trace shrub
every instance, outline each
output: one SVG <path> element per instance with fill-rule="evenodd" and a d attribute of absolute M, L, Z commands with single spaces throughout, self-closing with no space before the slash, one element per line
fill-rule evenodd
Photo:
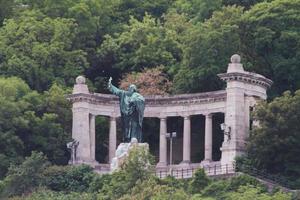
<path fill-rule="evenodd" d="M 30 157 L 26 157 L 24 162 L 21 165 L 17 166 L 11 166 L 9 169 L 7 177 L 3 180 L 2 187 L 2 191 L 0 197 L 4 197 L 9 196 L 18 195 L 31 192 L 32 190 L 40 185 L 42 185 L 43 176 L 43 172 L 49 164 L 46 158 L 42 153 L 32 152 L 31 156 Z"/>
<path fill-rule="evenodd" d="M 164 179 L 160 179 L 159 182 L 162 185 L 166 185 L 170 187 L 172 187 L 178 189 L 188 190 L 188 182 L 191 180 L 187 179 L 176 179 L 175 177 L 167 175 Z"/>
<path fill-rule="evenodd" d="M 266 187 L 256 179 L 254 177 L 244 174 L 238 176 L 230 178 L 229 184 L 227 190 L 230 191 L 235 191 L 241 186 L 251 185 L 261 189 L 262 191 L 266 191 Z"/>
<path fill-rule="evenodd" d="M 130 189 L 130 186 L 127 180 L 127 174 L 123 171 L 117 171 L 111 175 L 111 179 L 110 179 L 109 183 L 104 185 L 100 192 L 101 199 L 117 199 L 126 194 L 127 194 Z"/>
<path fill-rule="evenodd" d="M 222 199 L 223 196 L 226 192 L 229 184 L 228 181 L 219 180 L 221 181 L 217 181 L 213 182 L 202 190 L 202 195 L 207 197 L 210 196 L 214 197 L 218 199 Z"/>
<path fill-rule="evenodd" d="M 130 183 L 133 184 L 138 180 L 142 181 L 148 179 L 151 175 L 152 171 L 154 170 L 152 165 L 154 160 L 153 156 L 151 155 L 149 151 L 146 147 L 141 147 L 137 146 L 132 149 L 131 149 L 128 157 L 125 161 L 121 167 L 121 170 L 125 172 L 127 174 L 127 178 Z"/>
<path fill-rule="evenodd" d="M 98 175 L 94 176 L 91 183 L 90 184 L 89 188 L 89 192 L 99 192 L 103 189 L 104 185 L 108 185 L 110 183 L 112 176 L 109 174 L 105 174 L 101 175 Z"/>
<path fill-rule="evenodd" d="M 88 193 L 80 193 L 72 192 L 68 194 L 67 194 L 60 192 L 56 192 L 40 188 L 38 191 L 34 192 L 30 195 L 26 197 L 16 197 L 10 200 L 96 200 L 96 194 Z"/>
<path fill-rule="evenodd" d="M 106 198 L 111 199 L 117 199 L 126 194 L 134 187 L 135 187 L 137 183 L 141 184 L 140 183 L 152 177 L 152 165 L 153 158 L 149 152 L 146 148 L 137 146 L 132 149 L 131 150 L 128 157 L 125 160 L 119 171 L 114 172 L 111 176 L 109 183 L 105 184 L 101 190 L 101 198 L 106 199 Z"/>
<path fill-rule="evenodd" d="M 205 169 L 199 168 L 195 173 L 189 184 L 189 190 L 192 194 L 196 193 L 200 193 L 200 191 L 206 187 L 210 182 L 210 180 L 207 176 L 204 170 Z"/>
<path fill-rule="evenodd" d="M 214 198 L 208 197 L 204 197 L 200 194 L 196 194 L 194 195 L 189 199 L 192 200 L 216 200 Z"/>
<path fill-rule="evenodd" d="M 164 186 L 160 186 L 161 189 L 156 192 L 151 198 L 153 200 L 170 200 L 168 199 L 177 200 L 186 200 L 190 199 L 189 196 L 184 190 L 180 189 L 175 189 L 170 187 Z"/>
<path fill-rule="evenodd" d="M 59 191 L 72 192 L 70 191 L 79 192 L 83 192 L 88 191 L 90 184 L 95 176 L 96 176 L 96 174 L 90 166 L 86 165 L 82 165 L 78 166 L 52 166 L 47 169 L 44 173 L 45 179 L 44 184 L 50 189 L 55 191 Z"/>
<path fill-rule="evenodd" d="M 261 190 L 261 188 L 256 187 L 252 185 L 247 185 L 245 186 L 243 185 L 239 187 L 237 191 L 231 192 L 227 194 L 225 200 L 233 200 L 231 199 L 238 200 L 247 200 L 251 199 L 260 200 L 291 200 L 292 198 L 290 194 L 280 192 L 280 191 L 272 195 L 273 194 L 266 193 Z"/>

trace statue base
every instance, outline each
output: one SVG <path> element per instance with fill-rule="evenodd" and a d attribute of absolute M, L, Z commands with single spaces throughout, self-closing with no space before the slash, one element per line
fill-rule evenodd
<path fill-rule="evenodd" d="M 124 162 L 126 158 L 127 158 L 129 154 L 131 149 L 136 146 L 143 147 L 149 150 L 149 146 L 148 143 L 138 143 L 138 141 L 136 138 L 132 138 L 130 142 L 131 143 L 120 143 L 116 151 L 115 156 L 112 160 L 110 166 L 110 171 L 113 172 L 118 170 Z"/>

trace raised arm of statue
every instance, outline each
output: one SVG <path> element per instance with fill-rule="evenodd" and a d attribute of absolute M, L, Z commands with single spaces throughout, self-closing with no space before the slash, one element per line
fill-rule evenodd
<path fill-rule="evenodd" d="M 112 86 L 111 80 L 112 82 L 112 77 L 109 78 L 108 87 L 109 91 L 118 96 L 120 96 L 122 94 L 123 90 L 118 89 L 118 88 L 113 85 Z"/>

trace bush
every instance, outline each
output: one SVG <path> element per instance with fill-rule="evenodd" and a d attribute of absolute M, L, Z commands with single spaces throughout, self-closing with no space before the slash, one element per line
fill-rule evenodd
<path fill-rule="evenodd" d="M 207 176 L 204 170 L 205 169 L 199 168 L 195 173 L 189 184 L 189 190 L 192 194 L 199 193 L 210 183 L 210 179 Z"/>
<path fill-rule="evenodd" d="M 165 186 L 161 186 L 161 190 L 160 190 L 151 197 L 152 200 L 171 200 L 169 199 L 176 200 L 186 200 L 190 199 L 189 196 L 184 190 L 180 189 L 176 189 Z"/>
<path fill-rule="evenodd" d="M 105 184 L 101 190 L 101 194 L 103 199 L 117 199 L 126 194 L 134 187 L 139 183 L 139 184 L 146 180 L 150 179 L 153 175 L 152 174 L 153 169 L 151 163 L 152 165 L 153 158 L 147 149 L 143 147 L 134 147 L 130 152 L 128 157 L 125 160 L 120 170 L 113 173 L 109 182 Z"/>
<path fill-rule="evenodd" d="M 158 183 L 158 181 L 156 177 L 153 176 L 149 179 L 142 182 L 138 181 L 135 186 L 131 189 L 130 193 L 128 193 L 121 197 L 119 200 L 136 200 L 151 199 L 159 190 L 160 192 L 161 187 Z"/>
<path fill-rule="evenodd" d="M 111 179 L 110 179 L 109 183 L 104 185 L 100 192 L 101 198 L 99 199 L 117 199 L 124 195 L 128 193 L 128 192 L 131 188 L 130 185 L 127 180 L 127 174 L 123 171 L 117 171 L 111 175 Z"/>
<path fill-rule="evenodd" d="M 189 184 L 188 184 L 190 180 L 188 179 L 176 179 L 175 177 L 171 176 L 167 175 L 169 176 L 167 176 L 163 179 L 159 179 L 159 184 L 164 185 L 178 189 L 182 189 L 186 191 L 188 190 L 188 188 Z"/>
<path fill-rule="evenodd" d="M 214 197 L 218 199 L 222 199 L 228 188 L 229 182 L 228 184 L 228 181 L 219 180 L 221 181 L 217 181 L 213 182 L 202 190 L 202 195 L 207 197 L 210 196 Z"/>
<path fill-rule="evenodd" d="M 90 185 L 93 179 L 97 175 L 90 166 L 86 165 L 81 165 L 79 166 L 52 166 L 45 170 L 44 174 L 45 178 L 44 185 L 48 187 L 50 189 L 55 191 L 74 192 L 84 192 L 88 191 Z"/>
<path fill-rule="evenodd" d="M 68 194 L 67 194 L 60 192 L 55 192 L 48 190 L 40 188 L 38 191 L 34 192 L 30 195 L 26 197 L 16 197 L 10 200 L 95 200 L 97 199 L 97 195 L 96 194 L 88 193 L 80 193 L 72 192 Z"/>
<path fill-rule="evenodd" d="M 233 192 L 227 194 L 225 199 L 228 200 L 233 200 L 231 199 L 238 200 L 247 200 L 251 199 L 260 200 L 290 200 L 292 199 L 291 194 L 284 193 L 280 192 L 280 191 L 273 194 L 273 195 L 268 193 L 262 192 L 261 188 L 256 187 L 252 185 L 248 185 L 244 186 L 240 186 L 237 191 Z"/>
<path fill-rule="evenodd" d="M 204 197 L 200 194 L 196 194 L 194 195 L 189 199 L 192 200 L 216 200 L 214 198 L 208 197 Z"/>
<path fill-rule="evenodd" d="M 254 177 L 244 174 L 238 176 L 230 178 L 229 184 L 227 190 L 230 191 L 237 191 L 237 189 L 241 186 L 251 185 L 261 189 L 262 191 L 266 191 L 266 187 L 256 179 Z"/>
<path fill-rule="evenodd" d="M 110 174 L 105 174 L 101 175 L 98 175 L 94 176 L 92 182 L 90 184 L 89 188 L 89 192 L 99 192 L 103 189 L 104 185 L 108 185 L 111 181 L 112 177 Z"/>
<path fill-rule="evenodd" d="M 150 154 L 148 149 L 144 147 L 142 147 L 136 146 L 138 147 L 133 147 L 133 149 L 131 149 L 128 157 L 125 161 L 121 167 L 121 170 L 125 172 L 127 175 L 127 181 L 128 179 L 130 185 L 133 186 L 137 180 L 144 181 L 142 180 L 146 180 L 151 176 L 153 169 L 153 165 L 152 165 L 154 160 L 153 156 Z"/>
<path fill-rule="evenodd" d="M 43 172 L 49 164 L 46 158 L 42 153 L 32 152 L 31 156 L 30 157 L 26 157 L 24 162 L 21 165 L 17 166 L 11 166 L 9 169 L 7 177 L 3 180 L 2 185 L 1 183 L 2 191 L 0 197 L 4 197 L 23 194 L 25 193 L 29 193 L 37 187 L 41 185 L 44 178 L 43 176 Z"/>

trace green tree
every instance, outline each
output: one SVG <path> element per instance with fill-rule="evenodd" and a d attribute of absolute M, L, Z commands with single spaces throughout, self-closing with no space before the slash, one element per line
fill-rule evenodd
<path fill-rule="evenodd" d="M 113 173 L 111 178 L 107 184 L 105 184 L 101 190 L 101 199 L 117 199 L 128 193 L 131 189 L 145 181 L 151 178 L 153 169 L 153 158 L 146 147 L 142 147 L 136 146 L 131 149 L 128 157 L 127 157 L 119 170 Z"/>
<path fill-rule="evenodd" d="M 60 18 L 52 19 L 36 11 L 24 11 L 16 18 L 7 20 L 0 31 L 0 66 L 1 74 L 7 76 L 18 76 L 25 80 L 31 88 L 41 91 L 48 89 L 51 85 L 53 81 L 63 84 L 70 85 L 74 83 L 74 77 L 83 72 L 83 71 L 88 65 L 85 58 L 86 54 L 80 50 L 73 49 L 73 43 L 76 31 L 77 30 L 76 25 L 72 20 Z"/>
<path fill-rule="evenodd" d="M 72 192 L 67 194 L 62 192 L 63 193 L 53 192 L 53 191 L 42 188 L 39 189 L 28 196 L 22 197 L 17 197 L 12 199 L 15 200 L 93 200 L 97 199 L 97 195 L 92 193 Z"/>
<path fill-rule="evenodd" d="M 143 181 L 148 179 L 152 173 L 153 169 L 153 158 L 149 151 L 149 149 L 145 147 L 140 147 L 136 146 L 138 147 L 133 147 L 130 151 L 128 158 L 127 157 L 124 163 L 123 163 L 121 167 L 122 171 L 124 171 L 127 176 L 127 180 L 129 185 L 131 186 L 135 184 L 137 180 Z"/>
<path fill-rule="evenodd" d="M 117 68 L 121 72 L 140 71 L 144 68 L 151 67 L 155 67 L 161 65 L 170 66 L 176 63 L 181 58 L 181 51 L 179 42 L 173 36 L 177 33 L 172 30 L 165 28 L 162 23 L 149 15 L 146 15 L 141 22 L 134 18 L 130 18 L 129 25 L 124 25 L 124 31 L 121 33 L 113 36 L 107 35 L 105 40 L 99 49 L 99 55 L 101 59 L 113 59 L 113 67 Z"/>
<path fill-rule="evenodd" d="M 227 194 L 225 199 L 228 200 L 233 200 L 231 199 L 240 200 L 247 200 L 251 199 L 260 200 L 292 200 L 291 194 L 287 194 L 282 192 L 277 192 L 272 195 L 273 194 L 264 193 L 258 188 L 256 188 L 250 185 L 246 186 L 241 186 L 238 190 L 237 192 L 234 192 Z"/>
<path fill-rule="evenodd" d="M 216 0 L 212 1 L 208 0 L 177 0 L 173 3 L 173 6 L 179 13 L 183 13 L 187 14 L 189 18 L 193 20 L 196 24 L 198 22 L 202 22 L 206 19 L 209 19 L 214 11 L 221 9 L 222 5 L 222 0 Z"/>
<path fill-rule="evenodd" d="M 20 139 L 16 133 L 19 129 L 27 125 L 27 120 L 22 116 L 24 111 L 28 106 L 27 102 L 23 100 L 23 97 L 27 95 L 30 91 L 29 87 L 23 81 L 18 78 L 10 78 L 6 79 L 4 78 L 0 78 L 0 141 L 0 146 L 1 150 L 0 157 L 0 176 L 1 178 L 5 175 L 10 164 L 14 164 L 18 163 L 22 161 L 24 146 L 24 142 Z"/>
<path fill-rule="evenodd" d="M 246 8 L 246 9 L 250 9 L 251 7 L 252 6 L 256 4 L 267 0 L 223 0 L 223 4 L 227 6 L 228 5 L 233 5 L 242 6 Z"/>
<path fill-rule="evenodd" d="M 192 194 L 199 193 L 208 185 L 209 185 L 210 181 L 210 180 L 207 176 L 204 170 L 205 169 L 199 168 L 195 173 L 192 179 L 189 184 L 189 189 Z"/>
<path fill-rule="evenodd" d="M 229 182 L 225 180 L 217 180 L 219 181 L 214 181 L 202 190 L 201 194 L 205 197 L 213 197 L 217 199 L 218 200 L 224 199 L 224 197 L 228 191 L 229 190 L 227 190 L 229 186 Z"/>
<path fill-rule="evenodd" d="M 48 16 L 51 17 L 55 18 L 58 17 L 62 17 L 66 15 L 69 8 L 73 6 L 81 0 L 65 0 L 61 1 L 57 0 L 20 0 L 24 5 L 29 6 L 30 9 L 33 9 L 40 10 Z"/>
<path fill-rule="evenodd" d="M 70 125 L 64 125 L 64 123 L 70 123 L 71 117 L 69 104 L 64 96 L 65 91 L 57 85 L 55 85 L 47 92 L 43 95 L 31 90 L 25 82 L 18 78 L 13 77 L 9 78 L 0 78 L 0 139 L 0 146 L 2 150 L 0 154 L 0 177 L 4 176 L 10 164 L 20 163 L 23 157 L 30 155 L 31 151 L 40 151 L 47 155 L 50 161 L 56 164 L 66 164 L 68 160 L 68 153 L 66 148 L 66 144 L 70 138 Z"/>
<path fill-rule="evenodd" d="M 239 35 L 239 28 L 238 23 L 243 13 L 243 8 L 234 6 L 230 7 L 224 7 L 222 10 L 214 12 L 210 19 L 190 30 L 184 44 L 184 54 L 181 66 L 174 78 L 174 87 L 176 91 L 181 93 L 186 92 L 201 92 L 215 90 L 221 88 L 223 83 L 218 79 L 217 74 L 225 71 L 230 58 L 232 54 L 239 52 L 241 42 Z"/>
<path fill-rule="evenodd" d="M 300 154 L 300 133 L 299 135 L 300 130 L 298 125 L 300 118 L 300 90 L 297 90 L 293 96 L 290 92 L 285 92 L 282 97 L 275 98 L 271 103 L 263 102 L 257 106 L 254 117 L 259 121 L 259 126 L 254 129 L 251 133 L 248 144 L 248 156 L 254 166 L 260 169 L 263 169 L 270 173 L 280 174 L 289 177 L 293 180 L 297 179 L 300 175 L 300 170 L 299 166 L 300 160 L 298 155 Z"/>
<path fill-rule="evenodd" d="M 13 0 L 8 1 L 6 0 L 0 0 L 0 27 L 1 27 L 4 20 L 5 19 L 9 18 L 12 15 L 14 6 L 15 6 L 15 1 Z"/>
<path fill-rule="evenodd" d="M 295 90 L 300 88 L 300 72 L 299 68 L 300 42 L 300 25 L 300 2 L 297 0 L 275 0 L 261 3 L 255 5 L 247 12 L 243 15 L 240 26 L 241 32 L 240 38 L 243 41 L 242 50 L 244 57 L 248 61 L 246 68 L 266 76 L 274 81 L 271 91 L 272 97 L 277 96 L 287 90 L 295 91 Z"/>
<path fill-rule="evenodd" d="M 19 166 L 15 166 L 15 165 L 10 167 L 7 177 L 5 177 L 4 181 L 3 179 L 4 187 L 0 195 L 0 196 L 4 197 L 23 194 L 24 193 L 28 193 L 32 191 L 32 190 L 42 184 L 43 177 L 41 173 L 45 170 L 49 163 L 48 163 L 46 158 L 42 153 L 32 152 L 31 156 L 26 158 L 24 162 L 20 165 Z"/>
<path fill-rule="evenodd" d="M 43 185 L 50 189 L 54 191 L 61 191 L 69 193 L 70 192 L 87 192 L 94 178 L 98 177 L 98 176 L 94 171 L 93 173 L 93 168 L 87 165 L 73 166 L 55 166 L 55 165 L 49 167 L 43 171 L 43 176 L 45 177 L 43 181 Z"/>
<path fill-rule="evenodd" d="M 43 100 L 42 104 L 43 112 L 52 113 L 53 113 L 57 115 L 57 122 L 61 124 L 66 132 L 71 133 L 72 125 L 72 118 L 71 103 L 66 99 L 66 95 L 72 93 L 72 92 L 69 88 L 65 88 L 58 84 L 54 83 L 50 88 L 49 90 L 44 92 L 43 96 Z"/>
<path fill-rule="evenodd" d="M 40 151 L 47 155 L 50 161 L 56 164 L 67 164 L 68 160 L 68 157 L 66 144 L 70 139 L 69 133 L 65 132 L 62 127 L 62 125 L 58 123 L 58 116 L 53 113 L 45 113 L 40 117 L 33 111 L 26 111 L 23 117 L 29 121 L 26 128 L 18 130 L 18 134 L 22 139 L 24 143 L 25 148 L 25 152 L 27 153 L 34 150 Z"/>

